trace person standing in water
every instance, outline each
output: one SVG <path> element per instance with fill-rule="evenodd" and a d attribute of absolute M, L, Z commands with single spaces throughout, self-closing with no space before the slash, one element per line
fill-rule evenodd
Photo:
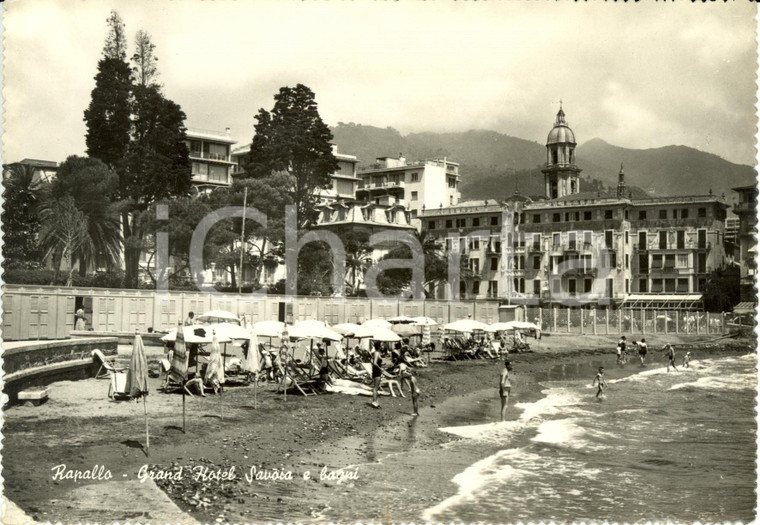
<path fill-rule="evenodd" d="M 690 366 L 691 353 L 690 352 L 686 352 L 683 358 L 682 367 L 683 368 L 689 368 Z"/>
<path fill-rule="evenodd" d="M 676 358 L 674 350 L 671 344 L 667 343 L 663 348 L 666 351 L 666 355 L 668 359 L 667 372 L 669 372 L 672 365 L 674 371 L 678 371 L 676 367 L 675 360 Z"/>
<path fill-rule="evenodd" d="M 645 362 L 645 358 L 647 353 L 647 344 L 644 338 L 642 338 L 640 342 L 637 343 L 638 347 L 638 351 L 640 359 L 641 365 L 642 367 L 646 366 Z"/>
<path fill-rule="evenodd" d="M 604 389 L 607 386 L 603 376 L 604 372 L 604 368 L 599 366 L 598 372 L 594 379 L 592 383 L 592 387 L 594 386 L 598 386 L 598 390 L 596 396 L 598 398 L 602 398 L 604 395 Z"/>
<path fill-rule="evenodd" d="M 506 411 L 508 404 L 508 398 L 511 391 L 511 384 L 509 375 L 512 368 L 509 360 L 505 360 L 505 367 L 500 374 L 499 387 L 501 402 L 501 421 L 505 421 L 506 415 Z"/>

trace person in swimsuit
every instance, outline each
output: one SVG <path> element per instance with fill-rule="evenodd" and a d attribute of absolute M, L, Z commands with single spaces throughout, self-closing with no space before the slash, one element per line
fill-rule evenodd
<path fill-rule="evenodd" d="M 604 397 L 604 388 L 606 387 L 606 383 L 603 376 L 604 372 L 604 368 L 599 366 L 598 372 L 594 379 L 592 383 L 592 387 L 594 386 L 598 386 L 598 390 L 596 396 L 598 398 Z"/>
<path fill-rule="evenodd" d="M 671 365 L 675 371 L 677 371 L 675 360 L 676 358 L 674 350 L 671 344 L 667 343 L 663 348 L 666 352 L 666 355 L 668 359 L 667 372 L 669 372 Z"/>
<path fill-rule="evenodd" d="M 413 416 L 419 416 L 418 407 L 418 400 L 420 392 L 414 372 L 409 366 L 404 363 L 399 365 L 399 376 L 402 381 L 402 385 L 405 383 L 409 385 L 413 406 Z"/>
<path fill-rule="evenodd" d="M 639 356 L 640 358 L 641 365 L 642 367 L 646 366 L 645 362 L 645 358 L 647 353 L 647 344 L 644 338 L 642 338 L 640 342 L 637 343 Z"/>
<path fill-rule="evenodd" d="M 619 358 L 618 363 L 622 359 L 622 355 L 626 353 L 626 337 L 624 336 L 623 335 L 618 343 L 618 348 L 619 352 L 618 354 Z"/>
<path fill-rule="evenodd" d="M 320 381 L 324 390 L 326 386 L 332 384 L 332 380 L 330 374 L 329 375 L 328 359 L 325 353 L 325 349 L 321 347 L 318 351 L 319 371 Z"/>
<path fill-rule="evenodd" d="M 506 411 L 508 404 L 508 398 L 511 391 L 511 384 L 509 374 L 512 368 L 509 360 L 505 360 L 505 368 L 501 371 L 499 383 L 499 390 L 501 401 L 501 421 L 505 421 L 506 415 Z"/>
<path fill-rule="evenodd" d="M 380 350 L 381 346 L 379 341 L 375 341 L 374 346 L 374 351 L 372 355 L 372 370 L 373 392 L 373 399 L 372 406 L 376 408 L 380 408 L 378 401 L 378 390 L 379 390 L 382 378 L 382 367 L 381 369 L 382 362 Z"/>
<path fill-rule="evenodd" d="M 689 365 L 691 357 L 691 353 L 690 352 L 686 352 L 683 358 L 682 367 L 685 368 L 689 368 L 690 365 Z"/>

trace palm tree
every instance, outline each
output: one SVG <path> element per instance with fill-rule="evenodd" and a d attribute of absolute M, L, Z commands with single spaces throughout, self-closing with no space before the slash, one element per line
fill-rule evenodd
<path fill-rule="evenodd" d="M 349 288 L 348 294 L 357 296 L 360 276 L 362 278 L 372 264 L 372 247 L 366 242 L 356 240 L 347 242 L 346 251 L 346 269 L 350 277 L 346 282 Z"/>
<path fill-rule="evenodd" d="M 40 223 L 38 215 L 38 209 L 45 184 L 36 174 L 37 169 L 34 165 L 23 163 L 14 163 L 3 166 L 3 182 L 5 189 L 3 223 L 4 234 L 2 251 L 6 268 L 30 267 L 35 268 L 41 264 L 42 258 L 38 236 Z"/>
<path fill-rule="evenodd" d="M 45 250 L 45 258 L 52 256 L 58 260 L 54 282 L 60 271 L 60 262 L 65 261 L 69 269 L 66 286 L 71 286 L 74 267 L 74 255 L 88 240 L 88 228 L 86 216 L 77 208 L 73 198 L 68 195 L 51 202 L 41 212 L 41 223 L 40 236 L 41 244 Z"/>

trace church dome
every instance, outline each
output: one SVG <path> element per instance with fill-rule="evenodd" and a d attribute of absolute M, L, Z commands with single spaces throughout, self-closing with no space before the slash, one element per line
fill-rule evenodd
<path fill-rule="evenodd" d="M 551 144 L 564 143 L 576 144 L 574 133 L 565 120 L 565 115 L 563 109 L 560 108 L 553 128 L 549 133 L 547 140 L 547 145 Z"/>

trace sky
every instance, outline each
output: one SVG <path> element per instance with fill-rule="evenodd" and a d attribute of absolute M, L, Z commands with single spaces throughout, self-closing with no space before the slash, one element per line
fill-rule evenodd
<path fill-rule="evenodd" d="M 257 110 L 273 108 L 273 95 L 283 86 L 304 83 L 315 92 L 322 119 L 331 126 L 343 121 L 397 129 L 403 134 L 425 131 L 444 132 L 488 129 L 544 144 L 560 102 L 580 144 L 595 137 L 628 148 L 651 148 L 675 144 L 701 149 L 737 163 L 755 165 L 757 43 L 756 7 L 750 2 L 643 2 L 639 3 L 516 1 L 409 1 L 387 2 L 230 0 L 169 2 L 164 0 L 9 0 L 4 3 L 3 24 L 5 33 L 3 162 L 31 158 L 62 161 L 70 154 L 85 155 L 83 112 L 88 104 L 107 29 L 109 10 L 116 9 L 124 20 L 132 54 L 134 35 L 140 28 L 152 34 L 164 94 L 182 106 L 188 127 L 223 131 L 226 127 L 241 144 L 251 141 Z"/>

